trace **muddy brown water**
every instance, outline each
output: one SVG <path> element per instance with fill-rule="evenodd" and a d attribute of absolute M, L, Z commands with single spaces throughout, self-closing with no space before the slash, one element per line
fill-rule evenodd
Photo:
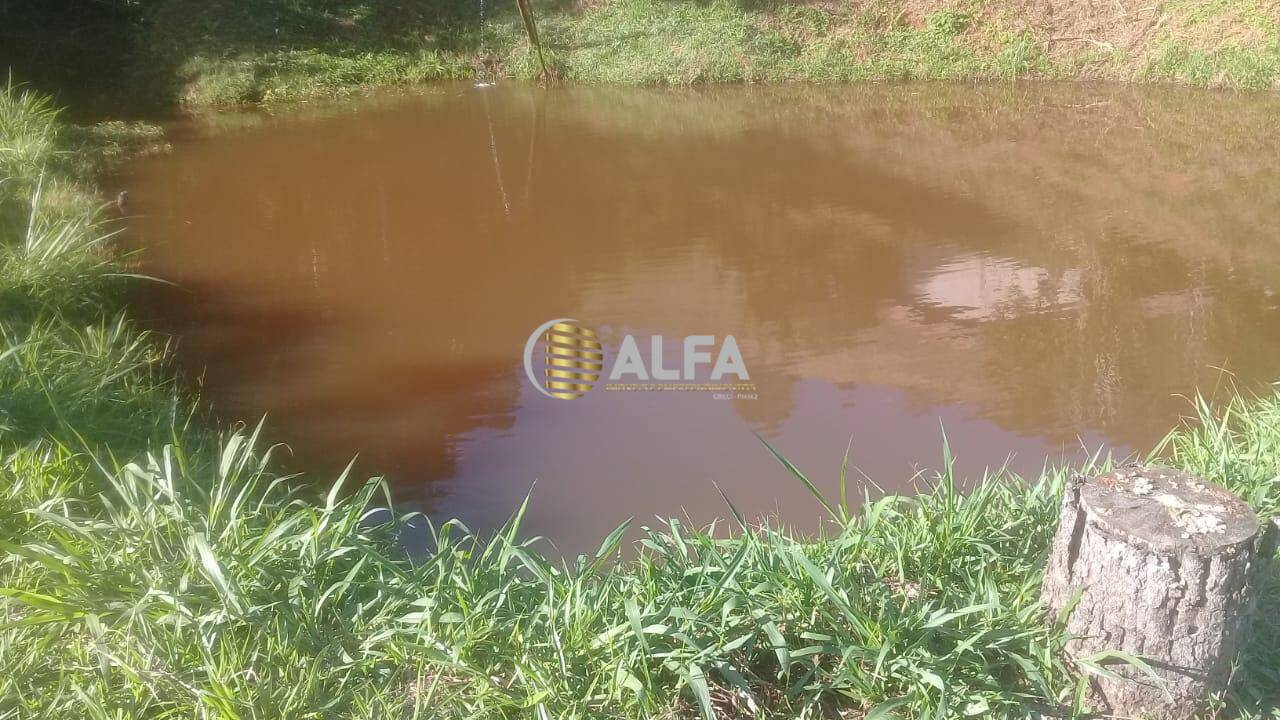
<path fill-rule="evenodd" d="M 1255 389 L 1280 376 L 1280 147 L 1276 96 L 1088 86 L 982 86 L 748 87 L 693 90 L 450 85 L 275 115 L 222 116 L 173 127 L 174 153 L 138 162 L 119 183 L 130 191 L 131 236 L 145 248 L 144 270 L 183 288 L 152 291 L 147 310 L 159 327 L 178 335 L 177 358 L 224 419 L 268 418 L 269 432 L 324 480 L 358 453 L 357 473 L 386 475 L 400 506 L 492 529 L 533 489 L 525 531 L 550 537 L 564 552 L 586 551 L 622 520 L 677 516 L 701 523 L 730 515 L 716 486 L 749 516 L 775 514 L 794 528 L 813 528 L 819 507 L 760 445 L 763 436 L 831 492 L 847 445 L 852 465 L 889 490 L 906 490 L 915 471 L 940 465 L 943 427 L 964 477 L 1005 464 L 1026 475 L 1101 447 L 1121 455 L 1147 450 L 1190 409 L 1186 396 L 1231 382 Z M 754 389 L 747 392 L 595 389 L 571 401 L 547 397 L 526 376 L 522 353 L 534 328 L 560 317 L 598 331 L 609 364 L 628 334 L 647 352 L 653 334 L 666 339 L 665 365 L 681 367 L 681 339 L 694 335 L 734 336 Z"/>

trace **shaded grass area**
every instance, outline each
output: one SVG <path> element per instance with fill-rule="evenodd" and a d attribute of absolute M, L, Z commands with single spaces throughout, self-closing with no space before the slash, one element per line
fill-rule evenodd
<path fill-rule="evenodd" d="M 863 3 L 720 0 L 603 0 L 577 3 L 553 1 L 535 6 L 545 54 L 556 76 L 568 81 L 642 84 L 939 79 L 968 80 L 1067 78 L 1156 81 L 1256 89 L 1280 87 L 1280 6 L 1273 0 L 1217 0 L 1207 3 L 1172 0 L 1130 9 L 1123 3 L 1057 8 L 1046 2 L 1009 4 L 987 0 L 873 0 Z M 145 42 L 161 57 L 154 65 L 178 67 L 183 102 L 192 107 L 279 102 L 447 78 L 535 78 L 538 67 L 512 3 L 477 0 L 473 3 L 408 2 L 395 11 L 367 2 L 253 3 L 232 1 L 213 5 L 163 0 L 144 31 Z"/>
<path fill-rule="evenodd" d="M 1037 603 L 1040 577 L 1067 471 L 1050 469 L 1034 480 L 995 475 L 965 493 L 957 489 L 945 449 L 940 471 L 921 477 L 921 494 L 902 498 L 851 488 L 856 510 L 841 498 L 814 498 L 831 512 L 822 538 L 797 537 L 778 525 L 750 525 L 735 517 L 730 535 L 673 521 L 647 530 L 632 559 L 618 559 L 623 529 L 603 540 L 598 552 L 564 563 L 548 560 L 520 530 L 520 509 L 499 533 L 481 538 L 454 521 L 433 528 L 433 551 L 415 563 L 401 557 L 384 485 L 341 477 L 319 495 L 281 474 L 257 428 L 216 434 L 170 380 L 162 347 L 122 316 L 121 295 L 130 282 L 103 237 L 109 232 L 86 179 L 95 161 L 66 157 L 76 141 L 45 100 L 9 88 L 0 99 L 3 156 L 6 221 L 0 243 L 0 623 L 0 716 L 60 718 L 496 717 L 913 718 L 1083 716 L 1083 681 L 1101 665 L 1068 666 L 1060 652 L 1064 639 Z M 1169 435 L 1158 454 L 1235 489 L 1266 515 L 1280 510 L 1280 395 L 1197 407 L 1202 418 Z M 1234 717 L 1267 712 L 1280 688 L 1276 608 L 1279 587 L 1265 594 L 1266 611 L 1225 702 Z M 784 465 L 778 472 L 808 486 L 799 471 Z"/>

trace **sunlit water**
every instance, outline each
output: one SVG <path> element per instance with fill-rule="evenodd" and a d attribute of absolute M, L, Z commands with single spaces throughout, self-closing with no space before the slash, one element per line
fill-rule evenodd
<path fill-rule="evenodd" d="M 571 551 L 586 550 L 626 517 L 682 516 L 701 522 L 729 514 L 717 486 L 747 515 L 778 514 L 791 526 L 813 527 L 818 505 L 767 453 L 757 433 L 831 490 L 847 445 L 851 464 L 887 489 L 905 489 L 916 468 L 939 466 L 943 427 L 965 477 L 1008 463 L 1024 474 L 1103 446 L 1122 454 L 1147 450 L 1190 409 L 1185 396 L 1233 381 L 1251 389 L 1280 376 L 1280 144 L 1274 133 L 1280 100 L 1273 96 L 1083 86 L 644 89 L 450 86 L 278 116 L 226 117 L 174 127 L 175 153 L 137 163 L 120 182 L 130 191 L 133 237 L 146 248 L 144 270 L 184 289 L 151 293 L 156 324 L 179 335 L 178 359 L 224 419 L 269 418 L 269 435 L 290 443 L 302 465 L 327 475 L 359 453 L 358 473 L 385 473 L 401 506 L 491 529 L 533 489 L 526 527 Z M 609 355 L 626 334 L 669 337 L 668 348 L 690 333 L 737 338 L 755 393 L 725 401 L 708 392 L 591 392 L 572 402 L 545 397 L 525 378 L 522 349 L 538 324 L 564 316 L 600 332 Z"/>

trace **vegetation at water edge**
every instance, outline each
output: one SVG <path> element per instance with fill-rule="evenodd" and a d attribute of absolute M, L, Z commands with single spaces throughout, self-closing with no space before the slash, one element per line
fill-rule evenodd
<path fill-rule="evenodd" d="M 131 103 L 182 104 L 192 108 L 292 101 L 374 87 L 415 84 L 438 79 L 532 78 L 541 75 L 544 60 L 552 76 L 564 81 L 648 84 L 938 79 L 967 80 L 1058 78 L 1165 82 L 1253 89 L 1280 88 L 1280 4 L 1275 0 L 1163 0 L 1153 3 L 1016 3 L 993 0 L 874 0 L 865 3 L 797 2 L 786 0 L 554 0 L 526 3 L 509 0 L 408 0 L 391 4 L 366 0 L 112 0 L 91 4 L 55 0 L 0 6 L 0 43 L 19 75 L 57 88 L 78 87 L 77 98 L 126 97 Z M 533 17 L 541 51 L 531 43 Z"/>

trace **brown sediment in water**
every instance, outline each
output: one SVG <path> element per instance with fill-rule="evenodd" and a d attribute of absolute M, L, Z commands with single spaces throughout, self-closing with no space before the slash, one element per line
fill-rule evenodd
<path fill-rule="evenodd" d="M 757 431 L 830 489 L 850 435 L 853 463 L 890 489 L 903 489 L 915 465 L 937 465 L 941 421 L 967 476 L 1005 461 L 1032 473 L 1049 457 L 1079 456 L 1079 443 L 1146 449 L 1188 408 L 1179 395 L 1215 386 L 1225 366 L 1245 385 L 1273 380 L 1280 369 L 1278 145 L 1268 131 L 1280 98 L 1171 90 L 1076 86 L 914 87 L 651 89 L 450 86 L 352 109 L 334 105 L 318 117 L 262 117 L 235 131 L 180 133 L 175 154 L 138 163 L 127 177 L 136 239 L 147 247 L 146 271 L 184 286 L 150 306 L 160 325 L 181 335 L 179 355 L 223 416 L 252 419 L 269 412 L 274 430 L 320 466 L 359 454 L 365 472 L 385 472 L 404 502 L 486 527 L 505 517 L 537 480 L 527 526 L 573 550 L 585 548 L 623 519 L 688 514 L 698 521 L 728 514 L 713 482 L 749 515 L 778 510 L 789 523 L 812 526 L 814 503 L 757 445 Z M 541 396 L 524 378 L 521 352 L 532 329 L 559 316 L 577 318 L 615 349 L 623 336 L 735 335 L 758 391 L 754 399 L 717 400 L 705 393 L 591 393 L 570 403 Z"/>

